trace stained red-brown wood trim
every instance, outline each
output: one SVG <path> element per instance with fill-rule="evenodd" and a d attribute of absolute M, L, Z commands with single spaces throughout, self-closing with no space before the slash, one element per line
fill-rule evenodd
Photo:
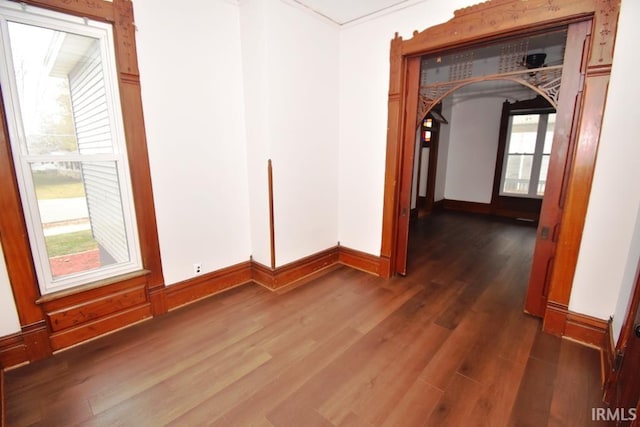
<path fill-rule="evenodd" d="M 146 288 L 154 316 L 167 311 L 164 292 L 159 292 L 164 286 L 148 157 L 138 69 L 132 3 L 125 0 L 104 1 L 100 0 L 79 0 L 71 2 L 64 0 L 25 0 L 23 3 L 74 15 L 113 23 L 116 55 L 116 65 L 119 75 L 119 85 L 133 194 L 143 266 L 149 271 Z M 29 360 L 36 360 L 51 354 L 48 331 L 43 311 L 36 301 L 40 298 L 40 294 L 29 245 L 11 154 L 4 109 L 0 107 L 2 118 L 0 124 L 0 231 L 7 267 Z"/>
<path fill-rule="evenodd" d="M 386 164 L 381 257 L 389 257 L 390 274 L 395 273 L 396 253 L 392 248 L 397 240 L 398 230 L 396 219 L 399 207 L 397 183 L 402 177 L 402 131 L 405 124 L 402 119 L 401 110 L 406 95 L 401 91 L 405 62 L 409 56 L 432 54 L 471 45 L 494 42 L 499 39 L 562 26 L 590 19 L 594 19 L 594 29 L 589 48 L 589 63 L 584 100 L 579 106 L 580 125 L 574 157 L 574 166 L 571 170 L 555 265 L 551 281 L 544 323 L 552 328 L 546 331 L 565 331 L 566 316 L 555 308 L 568 306 L 590 191 L 605 101 L 610 66 L 612 62 L 616 30 L 621 0 L 568 0 L 564 1 L 532 0 L 525 2 L 518 0 L 493 0 L 457 11 L 450 21 L 415 33 L 411 39 L 405 41 L 396 36 L 391 45 L 389 116 L 387 138 L 387 159 Z"/>
<path fill-rule="evenodd" d="M 381 261 L 380 257 L 346 247 L 342 246 L 339 246 L 339 262 L 344 265 L 356 269 L 375 275 L 380 275 L 381 265 Z"/>
<path fill-rule="evenodd" d="M 268 159 L 267 171 L 268 185 L 269 214 L 269 225 L 270 247 L 270 265 L 271 269 L 276 269 L 276 258 L 275 235 L 274 199 L 273 178 L 273 169 L 272 160 Z"/>
<path fill-rule="evenodd" d="M 397 35 L 391 42 L 390 55 L 390 62 L 391 66 L 390 73 L 388 103 L 388 116 L 387 141 L 383 212 L 383 232 L 381 242 L 381 256 L 390 262 L 385 264 L 383 275 L 388 278 L 391 274 L 391 260 L 395 261 L 395 250 L 397 234 L 385 231 L 395 230 L 398 206 L 397 200 L 399 185 L 399 167 L 400 155 L 399 151 L 401 130 L 401 97 L 404 62 L 401 54 L 402 38 Z"/>
<path fill-rule="evenodd" d="M 24 219 L 22 206 L 15 175 L 15 171 L 11 151 L 4 107 L 0 101 L 0 189 L 0 240 L 2 244 L 7 270 L 12 288 L 20 324 L 24 326 L 42 321 L 45 317 L 35 302 L 40 296 Z"/>
<path fill-rule="evenodd" d="M 265 266 L 255 261 L 251 261 L 252 265 L 252 280 L 257 283 L 270 289 L 274 290 L 291 285 L 325 270 L 338 264 L 339 255 L 338 245 L 331 248 L 315 253 L 274 269 Z"/>

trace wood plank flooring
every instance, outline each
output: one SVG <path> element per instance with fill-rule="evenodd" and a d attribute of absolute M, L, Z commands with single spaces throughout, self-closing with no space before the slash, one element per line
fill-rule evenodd
<path fill-rule="evenodd" d="M 601 407 L 598 351 L 541 333 L 539 320 L 522 313 L 535 232 L 533 227 L 476 216 L 442 213 L 425 218 L 411 227 L 409 276 L 384 280 L 342 266 L 315 280 L 282 293 L 273 293 L 257 285 L 246 285 L 138 325 L 60 353 L 52 358 L 6 372 L 6 413 L 8 426 L 324 426 L 579 426 L 592 425 L 590 408 Z"/>

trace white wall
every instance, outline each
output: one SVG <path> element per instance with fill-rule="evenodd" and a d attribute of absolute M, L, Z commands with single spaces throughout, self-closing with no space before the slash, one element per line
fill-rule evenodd
<path fill-rule="evenodd" d="M 237 5 L 223 1 L 193 0 L 174 2 L 151 0 L 136 0 L 134 4 L 138 56 L 141 76 L 142 93 L 163 268 L 166 283 L 171 284 L 193 277 L 193 263 L 202 263 L 203 273 L 248 260 L 251 253 L 249 233 L 249 210 L 241 56 L 239 10 Z"/>
<path fill-rule="evenodd" d="M 268 238 L 268 223 L 265 223 L 267 202 L 266 163 L 269 157 L 273 161 L 276 264 L 280 266 L 336 245 L 338 240 L 338 92 L 339 28 L 305 9 L 277 0 L 252 0 L 241 3 L 244 58 L 250 181 L 250 190 L 254 260 L 269 265 Z M 253 105 L 254 89 L 257 100 Z"/>
<path fill-rule="evenodd" d="M 504 97 L 466 97 L 454 98 L 451 114 L 448 118 L 450 131 L 444 195 L 446 199 L 482 203 L 490 203 L 491 201 L 501 116 Z"/>
<path fill-rule="evenodd" d="M 604 319 L 615 313 L 614 326 L 617 335 L 623 320 L 637 265 L 640 240 L 637 222 L 640 204 L 640 145 L 635 132 L 640 119 L 637 103 L 640 98 L 640 85 L 636 84 L 640 60 L 637 54 L 637 42 L 640 38 L 640 28 L 635 21 L 640 14 L 640 2 L 633 0 L 623 0 L 610 83 L 594 178 L 569 308 L 573 311 Z"/>
<path fill-rule="evenodd" d="M 0 244 L 0 337 L 19 332 L 21 329 L 9 279 L 7 272 L 2 246 Z"/>
<path fill-rule="evenodd" d="M 246 122 L 247 154 L 250 218 L 250 233 L 253 259 L 265 265 L 270 265 L 270 243 L 267 163 L 271 155 L 271 133 L 269 129 L 270 117 L 269 99 L 270 95 L 269 48 L 267 5 L 266 0 L 244 0 L 240 7 L 240 20 L 242 59 L 242 71 L 244 87 L 244 103 Z"/>
<path fill-rule="evenodd" d="M 269 64 L 272 71 L 269 82 L 272 96 L 269 103 L 272 138 L 272 155 L 274 171 L 274 187 L 276 258 L 278 266 L 291 262 L 336 245 L 338 241 L 338 166 L 339 28 L 316 15 L 278 0 L 270 0 L 270 32 L 271 40 Z"/>
<path fill-rule="evenodd" d="M 447 21 L 453 17 L 453 11 L 478 2 L 474 0 L 446 1 L 428 0 L 389 14 L 378 15 L 343 27 L 340 36 L 340 83 L 339 212 L 339 238 L 342 245 L 376 255 L 380 254 L 386 149 L 387 105 L 389 82 L 389 46 L 396 31 L 406 39 L 411 37 L 414 30 L 420 30 Z"/>
<path fill-rule="evenodd" d="M 447 169 L 450 136 L 452 124 L 441 124 L 438 151 L 438 157 L 436 173 L 436 181 L 434 193 L 434 201 L 439 201 L 445 199 L 445 189 Z M 449 121 L 452 116 L 452 109 L 453 105 L 451 96 L 450 96 L 442 100 L 442 115 Z"/>

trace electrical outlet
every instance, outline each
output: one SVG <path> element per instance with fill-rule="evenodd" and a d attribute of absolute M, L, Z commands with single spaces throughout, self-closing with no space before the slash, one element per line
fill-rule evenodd
<path fill-rule="evenodd" d="M 201 263 L 195 263 L 193 266 L 194 270 L 194 274 L 197 275 L 201 274 L 202 270 L 202 266 Z"/>

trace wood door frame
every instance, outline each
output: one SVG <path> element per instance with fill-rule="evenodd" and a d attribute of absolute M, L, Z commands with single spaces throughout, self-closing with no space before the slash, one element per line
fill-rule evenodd
<path fill-rule="evenodd" d="M 605 372 L 606 378 L 604 388 L 604 395 L 603 400 L 610 405 L 614 405 L 619 399 L 618 381 L 620 380 L 620 370 L 630 339 L 637 339 L 633 337 L 636 318 L 636 314 L 640 308 L 640 258 L 637 264 L 634 284 L 633 288 L 619 336 L 616 343 L 614 356 L 615 354 L 616 359 L 612 365 L 610 372 Z M 640 408 L 640 400 L 637 404 Z"/>
<path fill-rule="evenodd" d="M 583 86 L 585 95 L 578 106 L 577 141 L 568 178 L 566 200 L 558 242 L 558 247 L 543 324 L 545 331 L 563 336 L 569 311 L 568 306 L 589 198 L 612 61 L 620 4 L 620 0 L 566 0 L 561 2 L 544 0 L 492 0 L 456 11 L 452 20 L 415 33 L 411 39 L 404 40 L 397 33 L 390 46 L 390 76 L 388 106 L 388 122 L 381 253 L 381 271 L 383 276 L 389 277 L 396 273 L 400 216 L 407 207 L 402 204 L 406 197 L 401 178 L 408 173 L 403 167 L 405 150 L 404 136 L 408 123 L 416 120 L 415 113 L 408 113 L 407 102 L 412 95 L 409 88 L 417 84 L 407 78 L 407 66 L 418 57 L 512 37 L 592 19 L 593 27 L 588 47 L 589 57 Z"/>

